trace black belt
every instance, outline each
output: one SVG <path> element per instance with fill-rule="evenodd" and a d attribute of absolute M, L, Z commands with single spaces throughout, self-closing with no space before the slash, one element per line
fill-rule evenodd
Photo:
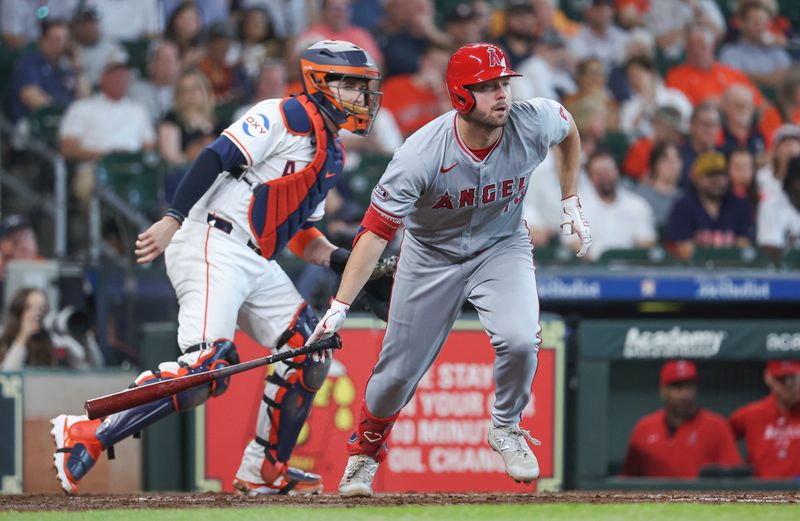
<path fill-rule="evenodd" d="M 229 235 L 230 235 L 233 230 L 233 225 L 231 222 L 209 213 L 207 216 L 207 223 L 213 227 Z M 261 256 L 261 251 L 259 247 L 248 238 L 246 245 L 258 255 Z"/>

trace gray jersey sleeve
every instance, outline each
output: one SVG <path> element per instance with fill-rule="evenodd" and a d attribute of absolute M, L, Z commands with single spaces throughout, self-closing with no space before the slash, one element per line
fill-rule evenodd
<path fill-rule="evenodd" d="M 544 98 L 534 98 L 515 103 L 515 110 L 519 113 L 519 123 L 533 132 L 526 132 L 522 135 L 530 136 L 533 141 L 532 145 L 538 148 L 546 150 L 551 146 L 562 142 L 569 131 L 571 116 L 563 106 L 555 100 Z"/>
<path fill-rule="evenodd" d="M 423 160 L 424 150 L 418 150 L 414 143 L 407 141 L 395 153 L 385 172 L 373 190 L 371 197 L 371 201 L 373 205 L 396 218 L 402 218 L 411 213 L 418 200 L 428 187 L 430 178 L 430 173 Z"/>

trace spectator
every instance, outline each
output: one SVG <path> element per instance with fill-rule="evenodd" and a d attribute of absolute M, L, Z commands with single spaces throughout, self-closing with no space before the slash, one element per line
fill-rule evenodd
<path fill-rule="evenodd" d="M 246 113 L 248 109 L 261 101 L 268 99 L 277 99 L 282 98 L 291 94 L 287 91 L 288 85 L 288 74 L 285 62 L 279 60 L 269 59 L 260 66 L 260 72 L 257 77 L 253 92 L 247 102 L 238 108 L 234 114 L 233 120 L 237 120 Z"/>
<path fill-rule="evenodd" d="M 83 7 L 71 21 L 71 33 L 75 46 L 75 50 L 78 56 L 87 80 L 94 86 L 98 84 L 104 67 L 108 62 L 125 62 L 128 58 L 127 52 L 120 44 L 100 33 L 99 16 L 95 9 Z"/>
<path fill-rule="evenodd" d="M 674 106 L 666 105 L 655 110 L 652 121 L 652 137 L 643 137 L 636 141 L 628 149 L 623 164 L 623 170 L 626 175 L 635 179 L 642 179 L 646 174 L 650 165 L 650 155 L 656 143 L 667 143 L 678 144 L 682 141 L 683 133 L 683 123 L 681 113 Z"/>
<path fill-rule="evenodd" d="M 721 118 L 718 108 L 713 103 L 705 102 L 697 106 L 692 114 L 689 124 L 688 139 L 679 145 L 683 167 L 680 184 L 684 189 L 692 186 L 691 177 L 691 168 L 695 161 L 701 154 L 715 150 L 718 136 L 721 131 Z"/>
<path fill-rule="evenodd" d="M 624 248 L 645 248 L 655 244 L 656 236 L 652 210 L 644 199 L 620 185 L 618 169 L 613 157 L 607 151 L 599 150 L 588 159 L 585 168 L 588 177 L 595 190 L 588 190 L 582 198 L 582 204 L 587 220 L 592 223 L 592 232 L 593 244 L 587 256 L 591 260 L 597 260 L 605 250 Z M 566 236 L 562 236 L 562 240 L 567 242 Z"/>
<path fill-rule="evenodd" d="M 576 74 L 577 89 L 575 93 L 566 97 L 563 104 L 573 115 L 578 109 L 578 105 L 585 101 L 590 104 L 604 107 L 608 117 L 608 128 L 618 128 L 618 105 L 606 88 L 606 77 L 602 62 L 596 58 L 588 58 L 578 63 Z"/>
<path fill-rule="evenodd" d="M 763 96 L 744 73 L 720 63 L 714 60 L 714 35 L 703 26 L 696 24 L 691 24 L 687 30 L 687 36 L 686 57 L 684 63 L 669 70 L 666 77 L 666 86 L 682 91 L 695 107 L 705 100 L 716 101 L 729 86 L 736 84 L 746 85 L 753 93 L 756 105 L 761 106 L 763 102 Z"/>
<path fill-rule="evenodd" d="M 101 77 L 100 92 L 70 105 L 61 122 L 59 133 L 61 153 L 66 160 L 83 162 L 78 168 L 73 179 L 73 192 L 83 205 L 88 202 L 95 187 L 95 178 L 93 162 L 98 161 L 105 155 L 115 152 L 137 152 L 152 148 L 155 143 L 155 135 L 146 108 L 127 97 L 129 74 L 127 65 L 119 63 L 112 63 L 107 65 Z M 118 123 L 125 122 L 124 126 Z"/>
<path fill-rule="evenodd" d="M 38 242 L 34 231 L 30 224 L 23 216 L 16 214 L 12 214 L 5 218 L 0 224 L 0 281 L 3 281 L 5 277 L 5 270 L 9 262 L 14 261 L 27 261 L 39 259 L 39 253 Z"/>
<path fill-rule="evenodd" d="M 775 360 L 767 363 L 764 378 L 765 383 L 770 390 L 770 395 L 758 401 L 750 403 L 732 413 L 730 420 L 736 437 L 746 442 L 747 462 L 754 466 L 754 476 L 761 478 L 797 478 L 800 474 L 800 360 Z"/>
<path fill-rule="evenodd" d="M 385 60 L 385 78 L 397 74 L 412 74 L 418 69 L 419 59 L 429 45 L 434 44 L 445 46 L 450 45 L 450 38 L 436 27 L 434 20 L 435 12 L 431 0 L 388 0 L 386 4 L 386 17 L 380 29 L 377 33 L 379 39 L 378 43 Z"/>
<path fill-rule="evenodd" d="M 82 86 L 69 50 L 69 31 L 65 21 L 42 22 L 42 34 L 35 49 L 25 52 L 16 63 L 12 74 L 10 92 L 10 107 L 12 118 L 16 121 L 31 114 L 44 107 L 54 106 L 65 107 L 76 98 L 88 93 L 88 86 Z"/>
<path fill-rule="evenodd" d="M 0 5 L 0 31 L 2 31 L 2 43 L 12 49 L 21 50 L 27 45 L 40 39 L 42 35 L 42 24 L 45 20 L 49 21 L 56 20 L 70 20 L 74 15 L 80 0 L 67 0 L 30 2 L 30 0 L 1 0 Z"/>
<path fill-rule="evenodd" d="M 800 248 L 800 157 L 795 157 L 790 160 L 788 169 L 783 186 L 783 191 L 774 195 L 766 202 L 759 206 L 757 216 L 757 244 L 764 249 L 774 263 L 779 264 L 783 251 Z"/>
<path fill-rule="evenodd" d="M 242 69 L 233 66 L 228 59 L 228 54 L 231 49 L 235 35 L 233 27 L 227 22 L 220 22 L 212 26 L 208 32 L 208 40 L 205 53 L 198 65 L 199 70 L 205 74 L 211 85 L 215 98 L 215 102 L 219 105 L 230 103 L 238 103 L 244 100 L 246 81 Z"/>
<path fill-rule="evenodd" d="M 404 138 L 410 135 L 433 119 L 450 110 L 450 101 L 445 86 L 444 75 L 450 55 L 449 49 L 431 45 L 422 56 L 419 70 L 411 75 L 397 75 L 388 79 L 383 85 L 382 109 L 390 111 L 394 118 Z"/>
<path fill-rule="evenodd" d="M 655 145 L 650 155 L 649 168 L 649 173 L 642 181 L 634 186 L 633 191 L 639 195 L 648 202 L 653 211 L 656 227 L 661 229 L 666 225 L 672 205 L 682 194 L 679 184 L 682 168 L 682 161 L 676 144 L 669 142 L 661 142 Z"/>
<path fill-rule="evenodd" d="M 10 302 L 3 330 L 0 334 L 0 371 L 19 371 L 26 367 L 45 366 L 52 366 L 56 363 L 52 340 L 42 326 L 42 321 L 48 310 L 47 296 L 38 288 L 22 288 L 15 293 Z"/>
<path fill-rule="evenodd" d="M 717 4 L 712 0 L 650 0 L 650 7 L 645 17 L 646 28 L 655 36 L 658 48 L 665 57 L 674 62 L 680 58 L 686 47 L 686 27 L 693 22 L 706 29 L 716 42 L 724 35 L 726 27 L 724 17 Z"/>
<path fill-rule="evenodd" d="M 309 3 L 305 0 L 243 0 L 239 6 L 243 8 L 260 7 L 266 10 L 269 14 L 277 38 L 285 40 L 295 38 L 307 28 L 308 24 L 308 7 Z"/>
<path fill-rule="evenodd" d="M 196 4 L 192 1 L 184 1 L 173 11 L 167 22 L 164 34 L 165 38 L 175 44 L 178 49 L 182 67 L 186 69 L 197 64 L 203 56 L 204 51 L 202 45 L 203 29 L 200 12 Z"/>
<path fill-rule="evenodd" d="M 513 70 L 517 70 L 521 63 L 532 56 L 534 44 L 536 43 L 537 19 L 535 9 L 529 0 L 510 0 L 505 9 L 505 27 L 504 31 L 496 43 L 504 50 L 510 66 Z M 550 34 L 558 34 L 553 30 Z"/>
<path fill-rule="evenodd" d="M 780 84 L 777 88 L 777 101 L 776 105 L 769 105 L 764 108 L 764 113 L 761 123 L 762 130 L 767 138 L 769 139 L 782 124 L 800 124 L 800 67 L 792 67 L 787 73 Z M 772 142 L 770 140 L 767 147 L 773 147 Z"/>
<path fill-rule="evenodd" d="M 613 6 L 613 0 L 591 0 L 583 12 L 585 20 L 585 25 L 571 41 L 569 47 L 571 53 L 577 60 L 584 60 L 590 57 L 599 59 L 607 74 L 616 65 L 622 62 L 627 38 L 627 33 L 612 24 L 614 15 Z"/>
<path fill-rule="evenodd" d="M 203 28 L 208 27 L 217 22 L 228 20 L 230 16 L 231 6 L 231 2 L 227 0 L 191 0 L 191 3 L 196 4 L 201 18 L 201 25 Z M 160 0 L 163 6 L 163 19 L 168 20 L 177 8 L 179 8 L 186 0 Z M 247 12 L 246 9 L 242 16 L 246 16 Z"/>
<path fill-rule="evenodd" d="M 574 94 L 577 88 L 567 69 L 568 63 L 568 57 L 566 49 L 566 40 L 558 33 L 554 31 L 548 31 L 538 42 L 536 46 L 536 52 L 514 69 L 522 75 L 511 79 L 513 96 L 515 100 L 529 99 L 535 97 L 542 97 L 559 100 L 568 95 Z"/>
<path fill-rule="evenodd" d="M 756 176 L 759 191 L 765 200 L 769 200 L 773 195 L 781 193 L 789 161 L 794 157 L 800 155 L 800 126 L 792 124 L 787 124 L 778 128 L 772 139 L 772 148 L 769 153 L 770 157 L 768 163 L 759 170 Z"/>
<path fill-rule="evenodd" d="M 161 34 L 163 30 L 160 0 L 86 0 L 84 5 L 95 8 L 100 18 L 101 33 L 110 36 L 120 41 L 131 41 L 155 37 Z"/>
<path fill-rule="evenodd" d="M 86 99 L 75 102 L 68 109 L 61 123 L 60 132 L 60 149 L 63 156 L 70 161 L 100 160 L 104 154 L 120 151 L 133 152 L 153 147 L 155 139 L 153 130 L 145 107 L 127 97 L 129 74 L 127 66 L 121 63 L 112 63 L 107 65 L 101 77 L 100 92 Z M 124 126 L 118 123 L 125 122 Z"/>
<path fill-rule="evenodd" d="M 320 23 L 312 26 L 299 37 L 304 40 L 312 35 L 318 36 L 320 40 L 328 39 L 333 40 L 343 40 L 351 42 L 365 50 L 379 66 L 383 66 L 383 56 L 372 36 L 364 29 L 351 24 L 351 0 L 321 0 Z"/>
<path fill-rule="evenodd" d="M 608 87 L 618 102 L 623 102 L 630 98 L 633 94 L 631 87 L 628 81 L 625 64 L 634 59 L 645 59 L 651 62 L 655 61 L 655 44 L 652 35 L 643 29 L 635 29 L 630 32 L 626 43 L 623 63 L 612 68 L 608 81 Z"/>
<path fill-rule="evenodd" d="M 136 78 L 129 87 L 129 95 L 131 99 L 145 106 L 149 115 L 151 124 L 156 125 L 173 106 L 175 87 L 180 70 L 180 60 L 177 46 L 169 40 L 154 41 L 149 50 L 147 60 L 147 75 L 146 79 Z"/>
<path fill-rule="evenodd" d="M 755 84 L 761 87 L 773 87 L 779 84 L 791 65 L 791 58 L 785 49 L 774 43 L 774 39 L 769 31 L 769 26 L 772 16 L 767 7 L 760 1 L 751 1 L 740 2 L 738 15 L 740 22 L 740 36 L 738 41 L 724 45 L 720 53 L 720 62 L 746 73 Z"/>
<path fill-rule="evenodd" d="M 214 116 L 214 100 L 210 85 L 205 75 L 195 70 L 190 70 L 181 74 L 177 83 L 174 110 L 167 114 L 158 128 L 158 147 L 161 155 L 170 165 L 183 166 L 190 164 L 207 144 L 214 140 L 227 122 L 216 122 Z"/>
<path fill-rule="evenodd" d="M 236 52 L 239 64 L 247 80 L 249 92 L 259 76 L 262 64 L 269 58 L 278 58 L 284 56 L 284 50 L 274 36 L 268 13 L 262 8 L 255 7 L 245 10 L 242 14 L 239 30 L 239 39 Z"/>
<path fill-rule="evenodd" d="M 766 143 L 756 121 L 756 112 L 751 91 L 746 86 L 734 84 L 725 90 L 720 107 L 722 115 L 722 139 L 719 147 L 723 152 L 727 153 L 737 148 L 747 148 L 755 157 L 762 157 L 766 150 Z"/>
<path fill-rule="evenodd" d="M 728 153 L 727 159 L 729 176 L 731 180 L 731 188 L 734 195 L 747 200 L 750 204 L 754 212 L 757 210 L 760 198 L 758 188 L 755 177 L 755 159 L 752 153 L 745 148 L 735 148 Z"/>
<path fill-rule="evenodd" d="M 725 157 L 720 152 L 706 152 L 699 156 L 692 168 L 692 178 L 695 190 L 688 190 L 684 196 L 677 200 L 671 211 L 667 227 L 666 237 L 670 251 L 680 260 L 687 260 L 691 258 L 696 247 L 712 248 L 749 247 L 751 242 L 753 219 L 752 208 L 746 200 L 734 195 L 731 190 Z"/>
<path fill-rule="evenodd" d="M 681 129 L 692 114 L 692 105 L 682 92 L 664 86 L 657 72 L 655 65 L 650 59 L 643 57 L 634 57 L 626 63 L 625 68 L 629 84 L 633 91 L 633 96 L 624 102 L 620 111 L 620 129 L 633 138 L 650 137 L 653 133 L 652 122 L 654 114 L 659 107 L 666 106 L 672 106 L 680 112 L 681 118 Z"/>
<path fill-rule="evenodd" d="M 453 8 L 444 18 L 444 27 L 446 35 L 450 37 L 450 45 L 455 48 L 472 43 L 479 42 L 484 39 L 481 33 L 481 20 L 478 14 L 471 4 L 467 3 L 460 3 Z"/>
<path fill-rule="evenodd" d="M 640 419 L 632 430 L 625 459 L 623 475 L 628 476 L 671 478 L 696 478 L 705 466 L 734 466 L 742 463 L 730 426 L 722 416 L 697 405 L 697 369 L 693 362 L 686 360 L 671 360 L 663 365 L 660 374 L 660 395 L 665 407 Z"/>

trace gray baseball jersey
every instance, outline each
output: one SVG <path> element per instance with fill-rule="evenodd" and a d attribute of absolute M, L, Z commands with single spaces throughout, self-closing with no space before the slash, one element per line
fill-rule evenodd
<path fill-rule="evenodd" d="M 391 417 L 410 400 L 421 378 L 436 358 L 466 299 L 474 306 L 496 352 L 494 372 L 497 395 L 491 418 L 497 428 L 517 424 L 529 399 L 532 381 L 537 367 L 539 309 L 531 247 L 521 216 L 521 205 L 531 173 L 545 157 L 551 145 L 561 142 L 568 133 L 570 116 L 558 102 L 540 98 L 513 103 L 502 136 L 483 160 L 466 147 L 458 133 L 456 112 L 450 112 L 434 120 L 410 137 L 398 150 L 372 195 L 371 211 L 387 222 L 403 221 L 406 230 L 395 277 L 387 327 L 379 360 L 366 388 L 365 403 L 371 414 L 379 418 Z"/>
<path fill-rule="evenodd" d="M 432 121 L 410 137 L 398 150 L 372 194 L 373 207 L 394 217 L 404 217 L 403 223 L 408 231 L 423 244 L 458 257 L 468 257 L 519 231 L 522 212 L 521 205 L 530 175 L 546 156 L 550 146 L 563 140 L 569 128 L 568 112 L 557 101 L 541 98 L 535 98 L 513 103 L 503 134 L 485 159 L 481 160 L 464 145 L 458 133 L 455 111 L 449 112 Z"/>

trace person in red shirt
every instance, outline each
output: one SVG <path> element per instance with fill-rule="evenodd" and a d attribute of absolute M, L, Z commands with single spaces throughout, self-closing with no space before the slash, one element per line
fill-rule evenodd
<path fill-rule="evenodd" d="M 746 86 L 751 90 L 756 106 L 761 107 L 764 102 L 762 94 L 747 76 L 742 72 L 722 64 L 714 59 L 714 35 L 701 25 L 691 25 L 687 30 L 686 59 L 684 63 L 669 70 L 666 76 L 666 86 L 682 91 L 691 102 L 695 106 L 707 100 L 717 101 L 728 87 L 734 84 L 741 84 Z"/>
<path fill-rule="evenodd" d="M 665 403 L 664 408 L 640 419 L 634 428 L 629 441 L 623 472 L 623 476 L 678 478 L 696 478 L 703 467 L 710 465 L 733 466 L 742 463 L 730 426 L 722 416 L 697 406 L 696 402 L 697 388 L 697 369 L 693 362 L 686 360 L 675 360 L 664 363 L 660 375 L 660 394 Z"/>
<path fill-rule="evenodd" d="M 430 45 L 421 57 L 419 70 L 413 74 L 395 75 L 386 80 L 383 85 L 382 109 L 391 112 L 404 138 L 410 135 L 433 119 L 450 110 L 450 101 L 444 86 L 444 73 L 451 53 L 447 48 Z"/>
<path fill-rule="evenodd" d="M 772 361 L 767 364 L 764 376 L 765 383 L 770 389 L 770 395 L 758 401 L 750 403 L 735 411 L 729 418 L 736 437 L 745 439 L 748 463 L 754 467 L 754 476 L 761 478 L 800 478 L 800 361 L 796 360 L 788 361 Z"/>

